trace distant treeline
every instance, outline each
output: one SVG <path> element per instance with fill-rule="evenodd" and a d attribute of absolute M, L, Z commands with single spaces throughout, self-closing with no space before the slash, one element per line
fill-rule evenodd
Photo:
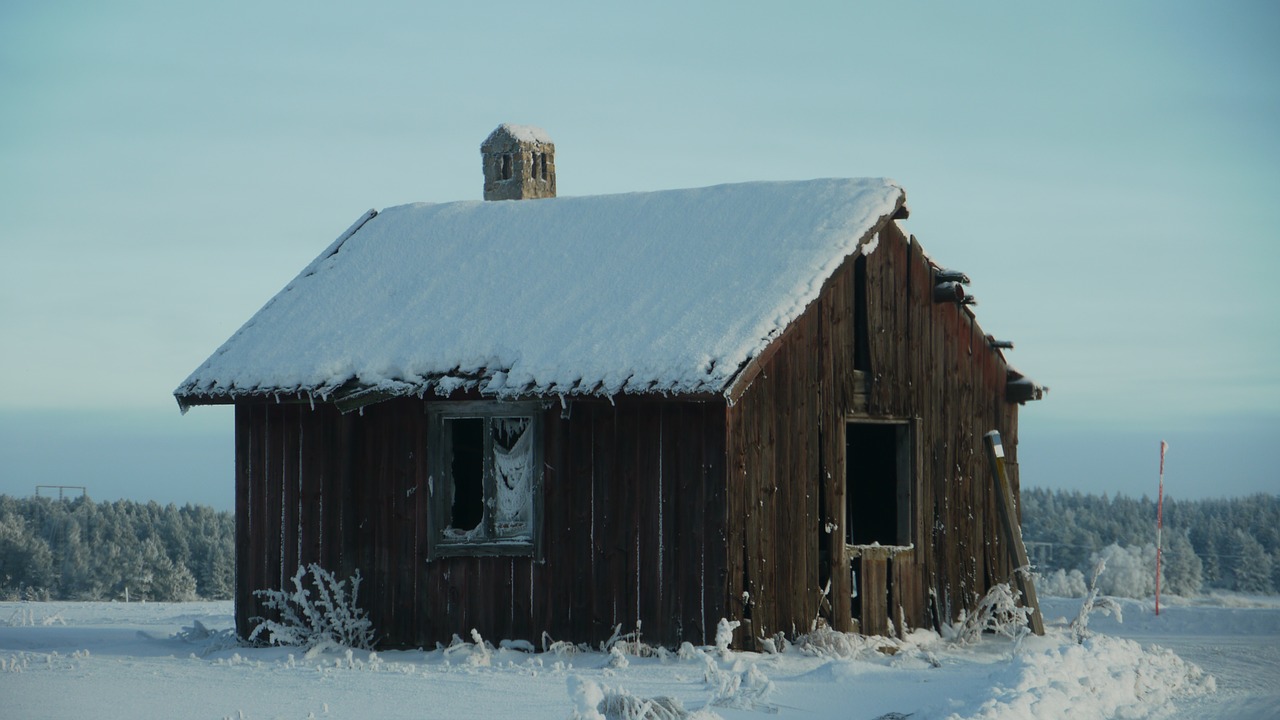
<path fill-rule="evenodd" d="M 159 600 L 228 599 L 234 591 L 234 519 L 231 513 L 193 505 L 176 506 L 126 501 L 96 503 L 89 499 L 14 498 L 0 494 L 0 599 L 124 600 Z M 1155 500 L 1025 488 L 1021 497 L 1023 536 L 1047 594 L 1083 594 L 1087 577 L 1099 558 L 1106 558 L 1107 568 L 1098 581 L 1106 594 L 1148 597 L 1154 592 Z M 1280 590 L 1280 497 L 1261 494 L 1239 499 L 1187 501 L 1166 499 L 1164 513 L 1162 589 L 1170 594 L 1191 595 L 1214 589 L 1270 594 Z"/>
<path fill-rule="evenodd" d="M 1021 496 L 1023 537 L 1033 562 L 1053 592 L 1075 595 L 1083 590 L 1084 579 L 1101 556 L 1108 562 L 1099 584 L 1108 594 L 1147 597 L 1154 593 L 1156 501 L 1149 498 L 1110 497 L 1040 489 L 1024 489 Z M 1165 497 L 1164 508 L 1162 591 L 1182 595 L 1192 595 L 1216 588 L 1250 593 L 1273 593 L 1280 589 L 1280 496 L 1260 494 L 1242 498 L 1183 501 Z"/>
<path fill-rule="evenodd" d="M 84 496 L 70 501 L 40 497 L 19 499 L 0 494 L 0 599 L 125 600 L 182 601 L 201 599 L 230 599 L 234 589 L 234 516 L 228 512 L 219 512 L 208 507 L 123 501 L 96 503 Z"/>

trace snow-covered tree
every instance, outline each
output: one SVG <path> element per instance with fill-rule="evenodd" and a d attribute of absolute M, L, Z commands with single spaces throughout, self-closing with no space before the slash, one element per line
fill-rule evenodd
<path fill-rule="evenodd" d="M 1162 559 L 1162 587 L 1169 593 L 1184 596 L 1191 596 L 1199 593 L 1203 582 L 1202 573 L 1202 564 L 1185 532 L 1165 532 L 1165 547 Z"/>
<path fill-rule="evenodd" d="M 0 516 L 0 597 L 16 597 L 27 590 L 45 593 L 52 587 L 54 579 L 53 556 L 48 545 L 44 540 L 29 533 L 24 518 L 14 515 Z"/>
<path fill-rule="evenodd" d="M 1272 583 L 1272 559 L 1265 551 L 1260 543 L 1250 534 L 1238 528 L 1234 534 L 1238 554 L 1231 564 L 1231 570 L 1234 581 L 1234 588 L 1242 592 L 1263 593 L 1275 592 Z"/>

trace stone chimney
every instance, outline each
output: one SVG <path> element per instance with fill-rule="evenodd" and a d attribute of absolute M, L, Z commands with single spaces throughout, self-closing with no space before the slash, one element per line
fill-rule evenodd
<path fill-rule="evenodd" d="M 556 196 L 554 145 L 542 129 L 531 126 L 502 124 L 490 134 L 481 146 L 484 175 L 484 200 L 499 200 L 552 198 Z"/>

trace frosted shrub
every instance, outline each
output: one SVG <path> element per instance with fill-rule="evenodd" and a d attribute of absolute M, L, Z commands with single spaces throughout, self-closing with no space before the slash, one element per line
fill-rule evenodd
<path fill-rule="evenodd" d="M 1082 644 L 1091 634 L 1087 626 L 1091 613 L 1096 611 L 1106 614 L 1114 614 L 1118 622 L 1122 622 L 1122 614 L 1120 605 L 1113 599 L 1108 597 L 1099 597 L 1098 579 L 1105 569 L 1107 564 L 1106 557 L 1097 560 L 1090 580 L 1088 592 L 1077 616 L 1070 624 L 1070 632 L 1074 641 L 1078 644 Z"/>
<path fill-rule="evenodd" d="M 1097 579 L 1097 588 L 1100 594 L 1118 597 L 1139 598 L 1147 598 L 1154 595 L 1155 585 L 1154 571 L 1155 565 L 1155 548 L 1153 543 L 1140 546 L 1121 546 L 1113 543 L 1092 556 L 1091 562 L 1095 564 L 1101 561 L 1107 569 L 1106 574 Z"/>
<path fill-rule="evenodd" d="M 1029 617 L 1031 609 L 1017 605 L 1018 593 L 1013 591 L 1007 583 L 1001 583 L 992 587 L 982 599 L 973 613 L 962 616 L 961 621 L 950 628 L 949 639 L 953 644 L 964 645 L 976 643 L 984 631 L 991 631 L 1019 641 L 1029 632 Z"/>
<path fill-rule="evenodd" d="M 1061 568 L 1047 575 L 1043 575 L 1035 577 L 1035 584 L 1040 594 L 1053 597 L 1084 597 L 1089 590 L 1083 574 L 1080 570 L 1073 569 L 1068 572 Z"/>
<path fill-rule="evenodd" d="M 721 656 L 727 658 L 733 657 L 729 648 L 733 641 L 733 633 L 740 625 L 740 621 L 731 621 L 725 618 L 721 618 L 717 626 L 715 641 L 716 648 Z"/>
<path fill-rule="evenodd" d="M 541 639 L 543 653 L 552 653 L 558 656 L 562 656 L 567 655 L 572 656 L 589 649 L 589 647 L 576 645 L 567 641 L 560 640 L 560 641 L 553 640 L 549 634 L 544 631 Z"/>
<path fill-rule="evenodd" d="M 855 659 L 873 647 L 875 641 L 864 636 L 836 631 L 824 622 L 815 622 L 808 633 L 795 638 L 794 646 L 798 652 L 806 655 L 847 659 Z"/>
<path fill-rule="evenodd" d="M 616 625 L 610 638 L 600 643 L 600 651 L 612 653 L 617 651 L 623 654 L 638 657 L 658 657 L 664 659 L 670 654 L 665 648 L 651 646 L 641 641 L 641 624 L 637 622 L 636 630 L 630 633 L 622 634 L 622 624 Z"/>
<path fill-rule="evenodd" d="M 461 656 L 465 665 L 471 667 L 491 667 L 494 647 L 482 637 L 478 630 L 474 628 L 469 632 L 473 642 L 465 642 L 456 634 L 454 634 L 450 645 L 444 649 L 444 657 L 451 661 L 456 656 Z"/>
<path fill-rule="evenodd" d="M 333 575 L 315 563 L 299 569 L 292 579 L 293 591 L 275 590 L 257 590 L 254 594 L 263 599 L 265 607 L 279 613 L 280 621 L 254 617 L 257 624 L 248 639 L 255 642 L 264 632 L 269 644 L 299 646 L 309 649 L 331 646 L 365 649 L 371 649 L 375 635 L 366 611 L 358 607 L 358 592 L 361 581 L 359 570 L 350 580 L 351 588 L 348 596 L 347 581 L 337 581 Z"/>
<path fill-rule="evenodd" d="M 664 696 L 649 698 L 638 697 L 621 688 L 616 689 L 599 685 L 588 679 L 575 676 L 567 680 L 569 696 L 576 706 L 570 716 L 570 720 L 694 720 L 698 718 L 719 718 L 716 714 L 705 712 L 689 713 L 678 699 Z"/>
<path fill-rule="evenodd" d="M 753 664 L 746 670 L 740 673 L 719 670 L 711 665 L 712 661 L 708 658 L 708 669 L 707 682 L 712 685 L 711 705 L 728 708 L 773 713 L 777 712 L 777 708 L 768 702 L 769 697 L 774 691 L 774 684 Z"/>

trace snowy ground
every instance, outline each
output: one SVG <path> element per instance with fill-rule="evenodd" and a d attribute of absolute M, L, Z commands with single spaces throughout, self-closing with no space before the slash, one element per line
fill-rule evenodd
<path fill-rule="evenodd" d="M 530 654 L 467 644 L 448 650 L 373 653 L 333 650 L 308 656 L 296 649 L 228 647 L 220 630 L 232 626 L 231 603 L 0 603 L 0 718 L 416 718 L 471 717 L 563 720 L 586 708 L 606 687 L 642 698 L 671 696 L 700 718 L 846 718 L 871 720 L 897 712 L 918 720 L 930 718 L 1106 718 L 1111 717 L 1280 718 L 1280 602 L 1263 598 L 1206 605 L 1181 603 L 1165 607 L 1157 619 L 1144 604 L 1125 600 L 1123 625 L 1095 614 L 1089 627 L 1100 634 L 1077 646 L 1064 628 L 1080 607 L 1080 600 L 1048 599 L 1044 604 L 1049 636 L 1016 641 L 989 634 L 975 645 L 953 646 L 932 633 L 916 632 L 904 642 L 831 636 L 824 651 L 803 653 L 794 645 L 781 654 L 722 654 L 713 647 L 690 649 L 664 657 L 642 657 L 594 652 Z M 196 622 L 215 632 L 201 638 Z"/>

